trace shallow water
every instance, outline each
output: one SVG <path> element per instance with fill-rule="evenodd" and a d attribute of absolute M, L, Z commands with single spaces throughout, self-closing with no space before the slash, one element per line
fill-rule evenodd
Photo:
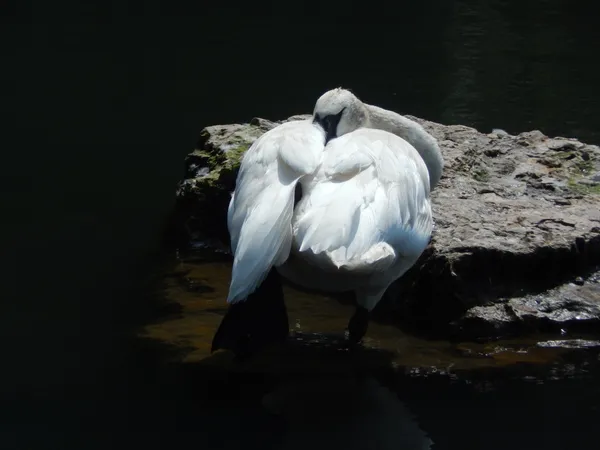
<path fill-rule="evenodd" d="M 472 341 L 458 342 L 420 338 L 405 332 L 391 324 L 382 324 L 373 319 L 363 343 L 363 353 L 380 353 L 382 366 L 399 368 L 408 373 L 453 373 L 488 368 L 500 368 L 522 363 L 542 365 L 560 361 L 562 356 L 581 350 L 600 349 L 600 342 L 580 335 L 539 335 L 509 340 L 498 340 L 481 343 Z M 183 362 L 209 362 L 211 339 L 227 308 L 225 301 L 231 275 L 231 263 L 226 255 L 205 251 L 174 259 L 165 267 L 163 299 L 165 304 L 176 306 L 177 312 L 144 327 L 141 336 L 168 344 L 176 348 L 177 360 Z M 345 370 L 327 361 L 334 355 L 348 352 L 335 345 L 342 340 L 346 325 L 354 310 L 353 304 L 331 297 L 302 291 L 284 284 L 284 293 L 291 329 L 291 349 L 286 349 L 287 356 L 292 349 L 312 349 L 311 357 L 322 356 L 317 362 L 303 360 L 301 364 L 293 361 L 302 355 L 303 350 L 286 359 L 290 371 L 298 370 L 297 365 L 315 364 L 321 370 Z M 344 356 L 351 360 L 350 354 Z"/>
<path fill-rule="evenodd" d="M 327 448 L 370 449 L 517 448 L 577 448 L 570 445 L 590 445 L 597 434 L 591 424 L 600 417 L 600 389 L 595 381 L 600 374 L 600 343 L 584 336 L 530 336 L 526 338 L 483 343 L 428 340 L 413 336 L 391 325 L 371 323 L 363 349 L 355 353 L 340 350 L 336 345 L 353 310 L 353 306 L 325 296 L 304 293 L 286 285 L 284 289 L 292 333 L 289 344 L 283 349 L 272 350 L 245 364 L 234 364 L 227 352 L 210 355 L 210 341 L 226 309 L 225 301 L 231 268 L 227 255 L 204 252 L 170 260 L 163 270 L 159 304 L 165 312 L 140 330 L 139 336 L 151 346 L 159 345 L 166 349 L 159 364 L 164 372 L 165 363 L 173 369 L 161 378 L 160 390 L 171 398 L 170 404 L 179 409 L 171 419 L 179 430 L 194 430 L 194 420 L 202 416 L 204 433 L 208 429 L 208 448 L 270 448 L 274 449 Z"/>

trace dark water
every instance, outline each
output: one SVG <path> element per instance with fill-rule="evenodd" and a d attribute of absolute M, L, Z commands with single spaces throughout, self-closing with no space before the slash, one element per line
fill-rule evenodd
<path fill-rule="evenodd" d="M 3 128 L 1 182 L 3 278 L 0 305 L 1 348 L 0 423 L 2 448 L 181 448 L 192 445 L 204 448 L 291 448 L 324 445 L 326 432 L 339 441 L 360 430 L 353 444 L 376 435 L 388 446 L 403 449 L 400 438 L 414 436 L 406 448 L 425 448 L 430 438 L 436 448 L 593 448 L 600 401 L 596 356 L 592 354 L 582 372 L 540 384 L 517 377 L 483 393 L 479 385 L 429 379 L 367 379 L 360 385 L 315 378 L 312 387 L 283 388 L 287 414 L 271 415 L 260 406 L 261 398 L 278 384 L 270 378 L 255 376 L 214 377 L 193 365 L 166 365 L 157 350 L 130 336 L 133 330 L 156 319 L 155 288 L 165 256 L 162 229 L 173 202 L 175 184 L 182 173 L 182 161 L 204 125 L 250 120 L 254 115 L 275 119 L 311 110 L 314 99 L 325 90 L 340 85 L 351 88 L 366 102 L 446 123 L 463 123 L 485 131 L 497 126 L 513 133 L 537 128 L 550 135 L 571 136 L 599 144 L 600 89 L 597 82 L 600 33 L 587 2 L 548 1 L 502 2 L 431 1 L 397 6 L 384 12 L 396 25 L 383 27 L 381 11 L 363 3 L 337 10 L 334 4 L 320 5 L 315 19 L 313 6 L 274 6 L 268 14 L 249 4 L 242 8 L 220 6 L 183 8 L 167 2 L 2 2 L 0 31 Z M 353 408 L 340 406 L 335 420 L 322 416 L 342 398 L 353 398 Z M 333 397 L 293 394 L 299 390 L 332 393 Z M 412 431 L 397 435 L 403 425 Z"/>

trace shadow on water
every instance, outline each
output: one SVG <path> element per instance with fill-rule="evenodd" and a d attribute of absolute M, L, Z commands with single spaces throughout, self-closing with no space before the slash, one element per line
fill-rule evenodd
<path fill-rule="evenodd" d="M 600 373 L 597 342 L 572 351 L 546 336 L 484 344 L 429 341 L 408 335 L 390 325 L 373 323 L 364 348 L 352 355 L 336 346 L 353 307 L 323 296 L 309 295 L 286 287 L 286 301 L 293 331 L 288 345 L 271 350 L 244 364 L 234 364 L 226 351 L 210 355 L 210 340 L 226 308 L 225 300 L 230 274 L 229 255 L 206 251 L 172 259 L 160 277 L 148 304 L 155 313 L 146 315 L 138 334 L 130 340 L 127 354 L 133 356 L 120 376 L 128 379 L 125 392 L 113 392 L 118 411 L 113 418 L 141 445 L 154 446 L 165 440 L 172 449 L 197 440 L 205 448 L 250 448 L 271 449 L 321 448 L 378 449 L 395 448 L 418 449 L 471 448 L 475 449 L 536 448 L 556 449 L 586 446 L 595 435 L 594 424 L 600 417 L 600 388 L 594 380 Z"/>
<path fill-rule="evenodd" d="M 0 449 L 184 448 L 293 448 L 297 439 L 305 446 L 370 448 L 360 441 L 370 434 L 381 438 L 380 447 L 399 446 L 401 423 L 420 446 L 433 440 L 435 449 L 591 448 L 600 405 L 596 351 L 541 347 L 536 342 L 556 337 L 477 344 L 419 339 L 384 323 L 372 323 L 365 350 L 356 357 L 321 348 L 345 328 L 353 307 L 330 298 L 286 291 L 297 351 L 258 361 L 254 367 L 234 368 L 222 356 L 208 357 L 209 342 L 223 312 L 230 265 L 227 258 L 177 262 L 153 275 L 146 252 L 153 247 L 163 215 L 171 207 L 184 156 L 204 125 L 247 121 L 256 116 L 275 120 L 311 109 L 306 101 L 339 84 L 351 88 L 371 104 L 445 123 L 461 123 L 486 131 L 498 126 L 512 133 L 538 128 L 548 135 L 573 136 L 597 144 L 598 29 L 594 15 L 578 2 L 549 1 L 520 3 L 498 0 L 487 2 L 404 2 L 389 11 L 398 26 L 382 27 L 378 8 L 321 5 L 319 11 L 348 12 L 344 20 L 325 20 L 308 31 L 296 4 L 278 20 L 270 13 L 251 20 L 245 10 L 196 3 L 196 16 L 169 2 L 104 2 L 96 8 L 85 2 L 3 2 L 2 43 L 6 44 L 0 76 L 8 90 L 2 99 L 9 120 L 4 135 L 2 251 L 10 260 L 3 272 L 0 383 Z M 360 16 L 364 39 L 334 39 L 347 36 L 352 14 Z M 359 52 L 371 55 L 367 66 L 334 63 L 351 60 Z M 288 47 L 269 63 L 268 55 L 283 43 Z M 317 339 L 319 346 L 302 345 L 302 338 Z M 333 43 L 330 51 L 321 51 L 324 43 Z"/>

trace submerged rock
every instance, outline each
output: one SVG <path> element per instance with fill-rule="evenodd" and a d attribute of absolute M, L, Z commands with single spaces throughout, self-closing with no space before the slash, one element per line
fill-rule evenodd
<path fill-rule="evenodd" d="M 540 329 L 576 330 L 600 325 L 600 277 L 596 268 L 600 263 L 600 148 L 569 138 L 549 138 L 538 130 L 512 135 L 497 130 L 487 135 L 462 125 L 444 125 L 409 116 L 437 138 L 445 159 L 445 167 L 441 181 L 432 195 L 435 227 L 431 243 L 419 262 L 400 280 L 394 284 L 376 310 L 382 318 L 390 318 L 419 330 L 475 337 L 505 335 Z M 195 150 L 185 158 L 185 178 L 179 182 L 177 192 L 176 224 L 187 242 L 214 236 L 227 243 L 226 212 L 241 157 L 257 137 L 280 123 L 256 118 L 248 124 L 216 125 L 203 129 Z M 288 121 L 309 116 L 292 116 Z"/>

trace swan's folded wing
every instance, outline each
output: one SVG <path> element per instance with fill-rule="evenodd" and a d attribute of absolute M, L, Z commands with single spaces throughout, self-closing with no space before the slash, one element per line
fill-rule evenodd
<path fill-rule="evenodd" d="M 362 265 L 374 270 L 384 270 L 402 254 L 413 256 L 421 253 L 428 243 L 432 226 L 428 173 L 423 161 L 413 147 L 401 138 L 381 130 L 366 129 L 356 131 L 330 142 L 326 148 L 319 181 L 311 192 L 306 206 L 296 219 L 294 232 L 299 243 L 300 251 L 309 251 L 315 254 L 326 252 L 334 265 L 359 270 Z"/>
<path fill-rule="evenodd" d="M 292 240 L 291 225 L 294 202 L 294 192 L 296 184 L 301 177 L 314 172 L 319 162 L 323 148 L 324 138 L 321 130 L 306 121 L 298 121 L 284 124 L 273 129 L 261 136 L 244 155 L 228 211 L 228 223 L 234 260 L 228 302 L 242 301 L 258 287 L 273 266 L 283 264 L 289 255 Z"/>

